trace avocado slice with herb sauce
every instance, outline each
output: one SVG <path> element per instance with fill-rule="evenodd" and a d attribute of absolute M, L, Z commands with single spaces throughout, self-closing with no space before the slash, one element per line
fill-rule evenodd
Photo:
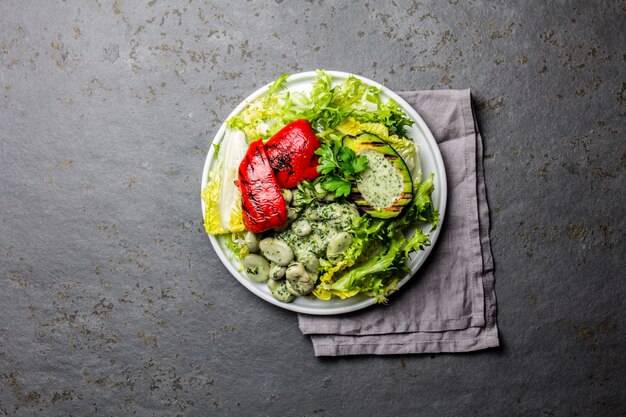
<path fill-rule="evenodd" d="M 355 137 L 346 135 L 343 139 L 343 145 L 353 150 L 356 154 L 365 156 L 368 161 L 368 168 L 360 174 L 360 178 L 352 185 L 351 197 L 358 207 L 373 217 L 385 219 L 395 217 L 411 202 L 413 195 L 413 183 L 410 172 L 401 156 L 386 142 L 378 136 L 368 133 L 364 133 Z"/>

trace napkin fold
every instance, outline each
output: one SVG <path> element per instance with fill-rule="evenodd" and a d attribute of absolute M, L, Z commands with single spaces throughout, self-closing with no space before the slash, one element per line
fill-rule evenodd
<path fill-rule="evenodd" d="M 316 356 L 331 356 L 373 354 L 400 354 L 472 351 L 499 346 L 496 312 L 493 265 L 489 233 L 489 212 L 484 181 L 482 139 L 473 113 L 470 89 L 438 91 L 413 91 L 399 93 L 422 117 L 436 139 L 444 161 L 448 185 L 448 200 L 445 217 L 438 240 L 428 258 L 414 277 L 398 291 L 390 296 L 388 305 L 378 305 L 345 315 L 327 316 L 298 315 L 299 327 L 304 334 L 310 335 Z"/>

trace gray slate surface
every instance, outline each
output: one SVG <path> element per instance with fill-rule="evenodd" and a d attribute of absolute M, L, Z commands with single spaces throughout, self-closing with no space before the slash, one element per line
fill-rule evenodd
<path fill-rule="evenodd" d="M 625 361 L 624 192 L 626 89 L 624 35 L 626 7 L 623 1 L 384 1 L 230 2 L 97 0 L 53 2 L 0 2 L 0 416 L 348 415 L 625 416 Z M 200 175 L 210 139 L 231 109 L 253 90 L 283 73 L 317 68 L 351 71 L 384 83 L 393 90 L 473 88 L 485 144 L 485 170 L 491 217 L 502 348 L 470 354 L 315 359 L 309 340 L 298 331 L 295 315 L 257 299 L 229 275 L 216 256 L 203 232 L 199 198 Z"/>

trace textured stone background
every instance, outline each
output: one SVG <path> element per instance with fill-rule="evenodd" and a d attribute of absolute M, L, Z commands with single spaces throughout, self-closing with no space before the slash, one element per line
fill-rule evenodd
<path fill-rule="evenodd" d="M 625 1 L 344 1 L 267 1 L 0 1 L 0 416 L 348 415 L 501 416 L 626 416 L 624 240 L 626 5 Z M 485 170 L 490 203 L 502 348 L 471 354 L 315 359 L 309 340 L 298 331 L 295 315 L 261 301 L 232 278 L 220 263 L 203 232 L 199 198 L 200 175 L 212 135 L 234 106 L 250 93 L 282 73 L 318 68 L 351 71 L 384 83 L 394 90 L 472 87 L 485 142 Z"/>

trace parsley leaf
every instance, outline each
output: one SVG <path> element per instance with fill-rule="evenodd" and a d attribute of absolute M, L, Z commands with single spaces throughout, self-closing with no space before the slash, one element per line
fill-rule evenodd
<path fill-rule="evenodd" d="M 293 199 L 296 206 L 307 205 L 311 203 L 315 198 L 315 189 L 312 183 L 304 180 L 297 185 L 297 189 L 293 191 Z"/>
<path fill-rule="evenodd" d="M 359 173 L 367 168 L 367 158 L 364 156 L 357 156 L 355 152 L 351 149 L 342 145 L 338 150 L 337 158 L 339 161 L 340 168 L 347 174 L 351 174 L 353 175 Z"/>
<path fill-rule="evenodd" d="M 352 186 L 351 182 L 345 179 L 335 175 L 330 175 L 323 178 L 320 183 L 323 189 L 327 191 L 334 192 L 336 197 L 346 197 L 350 194 Z"/>
<path fill-rule="evenodd" d="M 319 156 L 319 165 L 316 169 L 324 176 L 320 179 L 320 183 L 323 189 L 330 192 L 334 192 L 337 197 L 349 195 L 352 187 L 352 183 L 357 179 L 357 174 L 363 171 L 367 168 L 367 158 L 364 156 L 357 156 L 353 150 L 345 146 L 341 145 L 339 141 L 335 141 L 331 144 L 324 144 L 314 152 Z"/>
<path fill-rule="evenodd" d="M 366 157 L 362 155 L 361 154 L 353 163 L 353 167 L 355 171 L 355 173 L 359 173 L 365 170 L 368 166 L 368 162 Z"/>
<path fill-rule="evenodd" d="M 329 145 L 325 144 L 318 148 L 314 153 L 320 156 L 319 161 L 320 165 L 316 168 L 321 174 L 326 175 L 330 173 L 340 166 L 336 162 L 335 155 L 332 148 Z"/>

